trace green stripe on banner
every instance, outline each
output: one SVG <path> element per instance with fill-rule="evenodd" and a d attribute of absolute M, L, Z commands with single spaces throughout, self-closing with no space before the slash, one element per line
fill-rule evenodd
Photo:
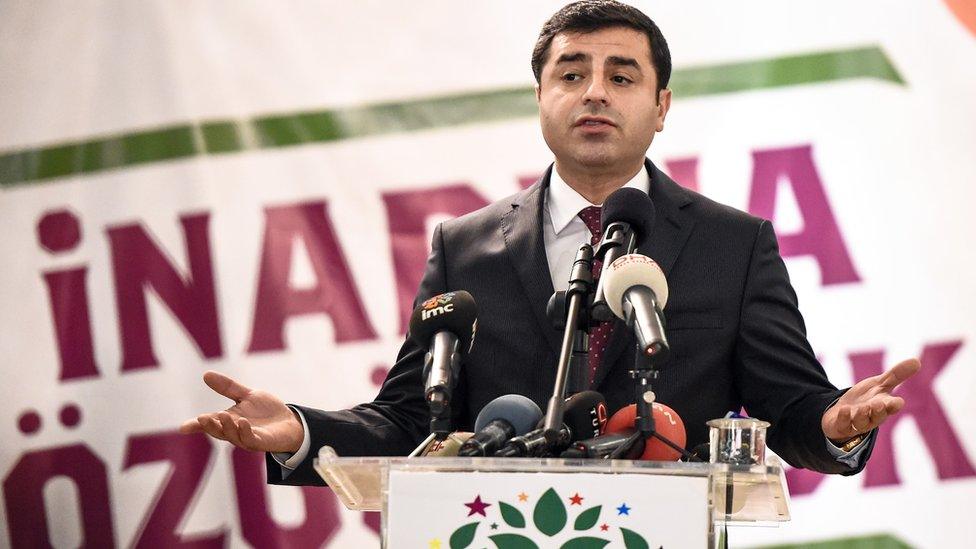
<path fill-rule="evenodd" d="M 282 114 L 243 120 L 212 121 L 146 130 L 0 154 L 0 186 L 8 187 L 76 174 L 87 174 L 120 168 L 208 154 L 213 155 L 268 148 L 285 147 L 394 133 L 537 116 L 534 94 L 531 88 L 516 88 L 343 109 Z M 682 69 L 674 72 L 671 83 L 676 97 L 684 98 L 860 78 L 869 78 L 901 84 L 905 83 L 879 46 L 860 48 Z"/>
<path fill-rule="evenodd" d="M 856 537 L 817 542 L 807 542 L 800 544 L 788 544 L 768 546 L 762 546 L 761 549 L 912 549 L 912 546 L 891 535 L 883 534 L 868 536 Z"/>

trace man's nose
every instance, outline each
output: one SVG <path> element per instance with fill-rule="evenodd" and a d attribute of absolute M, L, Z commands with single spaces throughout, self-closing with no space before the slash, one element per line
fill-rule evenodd
<path fill-rule="evenodd" d="M 609 98 L 608 91 L 602 76 L 596 75 L 591 80 L 589 84 L 586 88 L 582 99 L 585 104 L 593 102 L 601 103 L 606 106 L 609 102 Z"/>

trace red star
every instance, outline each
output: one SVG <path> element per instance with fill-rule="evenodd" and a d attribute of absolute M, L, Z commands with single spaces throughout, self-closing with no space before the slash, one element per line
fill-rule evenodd
<path fill-rule="evenodd" d="M 581 505 L 584 498 L 582 497 L 577 493 L 569 499 L 571 500 L 571 505 Z"/>
<path fill-rule="evenodd" d="M 475 514 L 479 514 L 486 517 L 485 509 L 491 505 L 483 502 L 478 494 L 473 502 L 463 504 L 468 507 L 470 510 L 467 516 L 471 516 Z"/>
<path fill-rule="evenodd" d="M 601 531 L 608 531 L 609 527 L 607 524 L 604 524 L 600 526 Z"/>

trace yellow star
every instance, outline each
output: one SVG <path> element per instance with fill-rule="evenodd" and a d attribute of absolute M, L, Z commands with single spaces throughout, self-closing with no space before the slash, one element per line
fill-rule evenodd
<path fill-rule="evenodd" d="M 528 498 L 528 495 L 523 492 L 517 495 L 520 502 L 526 502 Z"/>
<path fill-rule="evenodd" d="M 429 541 L 429 549 L 441 549 L 441 540 L 440 540 L 436 538 Z"/>

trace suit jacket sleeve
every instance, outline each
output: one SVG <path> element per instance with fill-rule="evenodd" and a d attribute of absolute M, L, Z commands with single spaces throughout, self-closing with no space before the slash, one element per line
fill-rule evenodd
<path fill-rule="evenodd" d="M 326 485 L 311 465 L 323 445 L 332 446 L 340 456 L 360 456 L 407 455 L 429 434 L 429 418 L 427 405 L 423 398 L 424 382 L 422 378 L 423 361 L 426 351 L 415 344 L 407 337 L 398 354 L 397 360 L 375 399 L 371 402 L 340 411 L 324 411 L 298 405 L 307 422 L 311 441 L 308 456 L 286 478 L 282 478 L 280 466 L 270 454 L 266 454 L 268 483 L 294 485 Z M 439 224 L 433 235 L 432 248 L 414 306 L 426 299 L 446 291 L 442 230 Z"/>
<path fill-rule="evenodd" d="M 763 220 L 759 227 L 746 279 L 740 311 L 740 327 L 734 354 L 735 381 L 750 416 L 769 420 L 772 424 L 768 432 L 767 442 L 770 448 L 792 465 L 828 473 L 854 474 L 864 467 L 871 450 L 867 448 L 857 469 L 846 466 L 829 453 L 821 425 L 823 412 L 845 391 L 836 389 L 828 380 L 807 339 L 804 322 L 770 223 Z"/>

